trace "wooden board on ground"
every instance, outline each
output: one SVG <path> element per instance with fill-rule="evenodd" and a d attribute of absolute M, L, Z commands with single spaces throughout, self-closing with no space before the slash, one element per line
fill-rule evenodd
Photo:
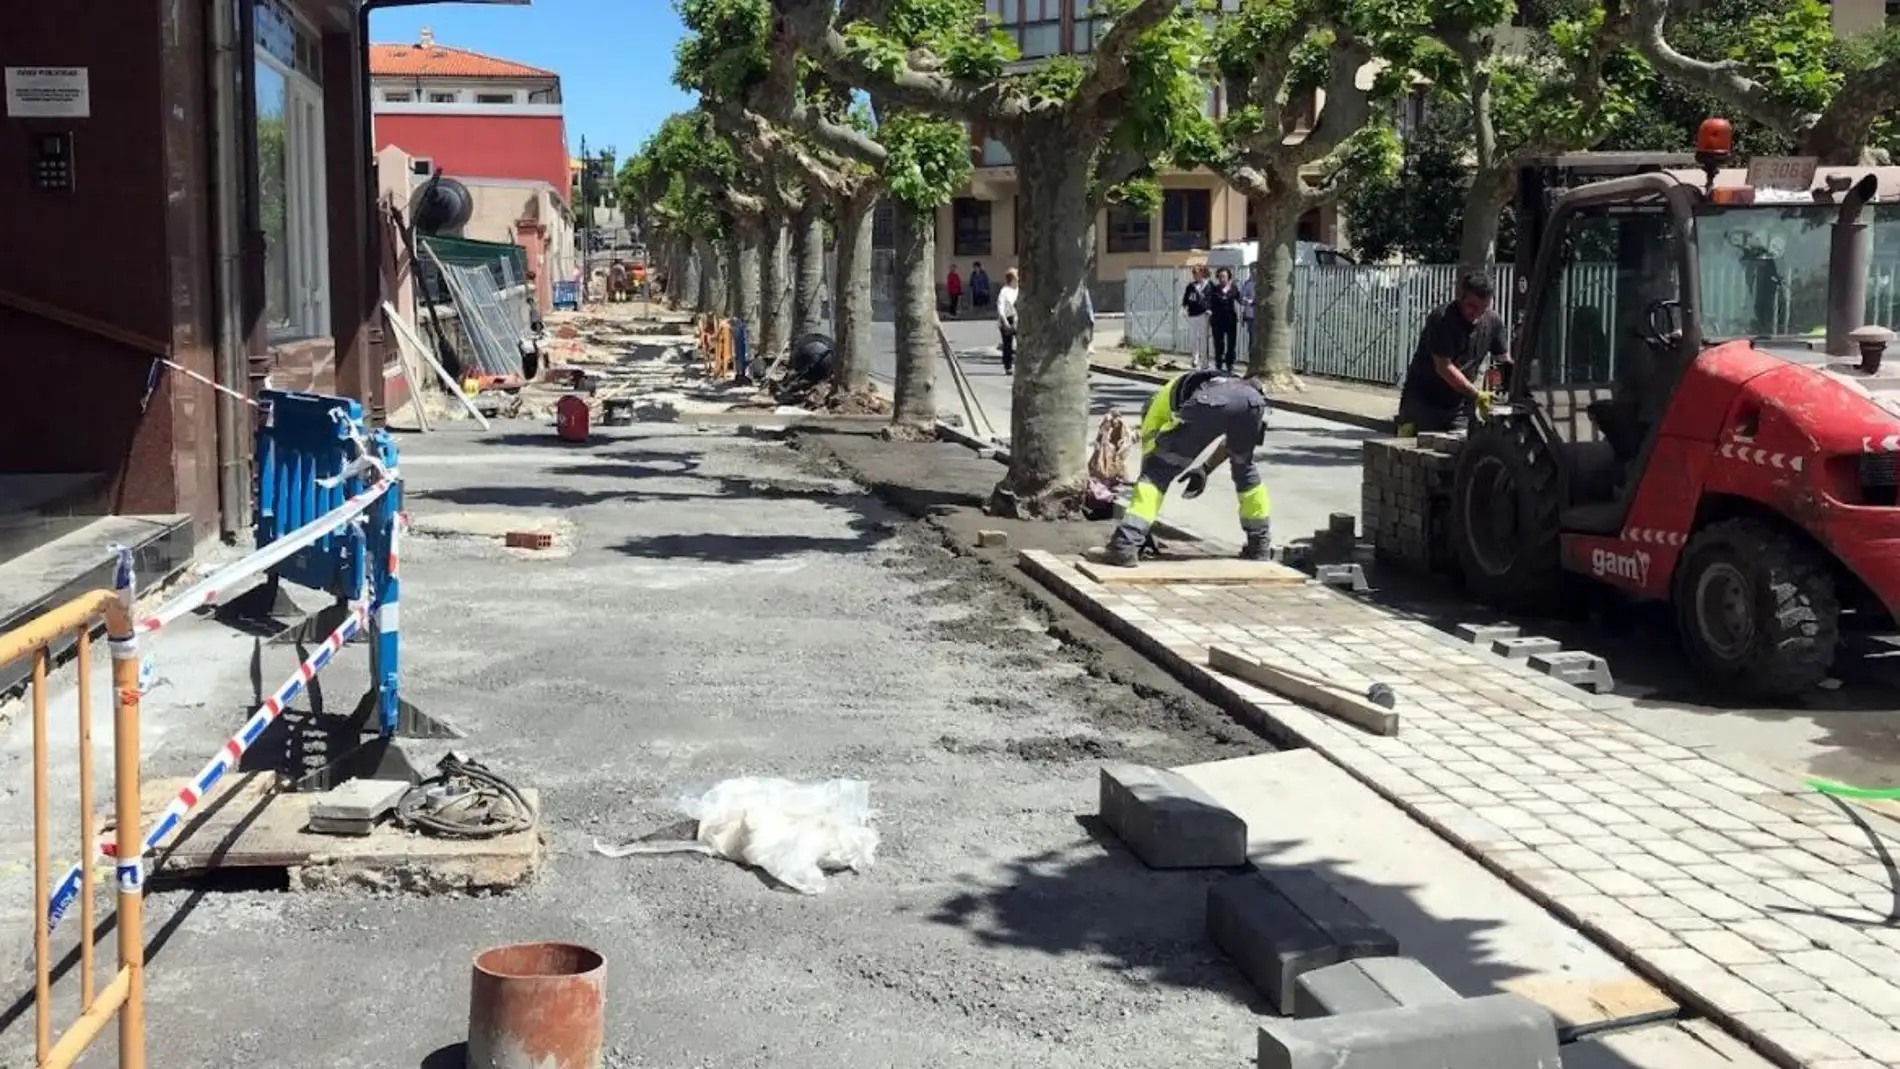
<path fill-rule="evenodd" d="M 1401 954 L 1417 959 L 1466 998 L 1510 991 L 1540 1003 L 1563 1025 L 1587 1025 L 1674 1011 L 1676 1004 L 1605 951 L 1318 753 L 1302 750 L 1188 766 L 1177 770 L 1247 822 L 1250 857 L 1261 867 L 1302 867 L 1315 870 L 1399 942 Z"/>
<path fill-rule="evenodd" d="M 1375 735 L 1392 736 L 1399 734 L 1400 716 L 1394 709 L 1387 709 L 1322 678 L 1273 663 L 1225 646 L 1213 646 L 1208 651 L 1208 666 L 1215 671 L 1237 678 Z"/>
<path fill-rule="evenodd" d="M 541 851 L 538 831 L 532 830 L 488 840 L 452 840 L 411 833 L 385 823 L 366 836 L 325 835 L 308 832 L 310 805 L 323 794 L 276 792 L 274 776 L 265 773 L 229 774 L 199 804 L 162 854 L 163 864 L 154 873 L 162 877 L 178 877 L 236 868 L 288 869 L 293 886 L 321 886 L 356 883 L 380 887 L 447 890 L 497 889 L 517 886 L 530 878 L 539 866 Z M 149 780 L 141 789 L 142 825 L 148 829 L 187 780 Z M 530 804 L 540 809 L 536 791 L 522 791 Z"/>
<path fill-rule="evenodd" d="M 1085 558 L 1075 565 L 1084 576 L 1101 585 L 1201 584 L 1210 585 L 1264 585 L 1279 586 L 1302 585 L 1310 581 L 1310 577 L 1295 569 L 1272 561 L 1249 561 L 1226 557 L 1213 557 L 1145 560 L 1132 567 L 1118 567 Z"/>

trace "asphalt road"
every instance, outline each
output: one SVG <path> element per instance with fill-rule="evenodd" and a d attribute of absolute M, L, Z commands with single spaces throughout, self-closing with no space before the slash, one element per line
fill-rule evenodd
<path fill-rule="evenodd" d="M 1276 542 L 1307 537 L 1326 525 L 1329 513 L 1360 511 L 1360 442 L 1371 433 L 1356 427 L 1289 413 L 1273 414 L 1260 457 L 1273 503 Z M 984 412 L 1001 434 L 1008 434 L 1013 380 L 1002 374 L 997 354 L 995 328 L 989 321 L 954 321 L 943 324 L 952 349 L 958 353 Z M 1214 539 L 1238 545 L 1241 537 L 1230 480 L 1223 467 L 1200 498 L 1192 501 L 1172 495 L 1163 508 L 1163 518 Z M 1104 375 L 1091 376 L 1091 412 L 1097 418 L 1110 410 L 1137 419 L 1154 389 L 1147 384 Z M 891 323 L 876 323 L 873 374 L 887 385 L 894 380 L 895 334 Z M 950 370 L 939 361 L 937 385 L 938 408 L 947 415 L 959 412 L 958 396 L 950 383 Z"/>

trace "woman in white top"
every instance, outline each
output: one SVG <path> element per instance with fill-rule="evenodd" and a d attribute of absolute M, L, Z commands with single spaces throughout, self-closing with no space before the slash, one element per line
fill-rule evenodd
<path fill-rule="evenodd" d="M 1012 374 L 1015 356 L 1017 329 L 1018 271 L 1012 267 L 1005 273 L 1003 286 L 996 295 L 996 304 L 1000 341 L 1001 364 L 1005 375 Z"/>
<path fill-rule="evenodd" d="M 1210 369 L 1213 365 L 1210 344 L 1209 317 L 1209 290 L 1211 286 L 1206 265 L 1195 265 L 1191 270 L 1191 278 L 1183 293 L 1182 305 L 1186 318 L 1189 348 L 1197 369 Z"/>

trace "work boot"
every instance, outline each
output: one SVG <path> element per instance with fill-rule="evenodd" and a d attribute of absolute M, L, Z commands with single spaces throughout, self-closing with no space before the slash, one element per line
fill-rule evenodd
<path fill-rule="evenodd" d="M 1244 545 L 1239 554 L 1240 559 L 1254 561 L 1263 561 L 1271 559 L 1271 549 L 1270 536 L 1264 532 L 1248 534 Z"/>
<path fill-rule="evenodd" d="M 1112 542 L 1103 550 L 1103 564 L 1119 567 L 1136 567 L 1139 562 L 1139 548 Z"/>

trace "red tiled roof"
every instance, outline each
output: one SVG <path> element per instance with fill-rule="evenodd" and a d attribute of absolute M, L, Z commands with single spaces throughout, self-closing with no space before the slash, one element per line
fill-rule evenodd
<path fill-rule="evenodd" d="M 450 48 L 439 45 L 403 44 L 371 44 L 369 64 L 372 76 L 399 77 L 490 78 L 556 78 L 554 72 L 501 59 L 462 49 Z"/>

